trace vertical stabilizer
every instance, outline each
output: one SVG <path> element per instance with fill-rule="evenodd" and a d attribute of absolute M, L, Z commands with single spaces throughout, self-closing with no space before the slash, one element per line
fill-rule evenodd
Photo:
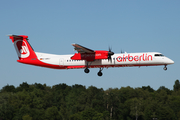
<path fill-rule="evenodd" d="M 9 36 L 13 43 L 16 50 L 17 54 L 19 58 L 19 60 L 29 60 L 36 59 L 37 57 L 34 51 L 28 41 L 28 36 L 24 35 L 9 35 Z"/>
<path fill-rule="evenodd" d="M 59 69 L 59 65 L 50 64 L 46 63 L 43 62 L 38 59 L 36 54 L 32 48 L 28 41 L 28 36 L 24 35 L 8 35 L 9 37 L 12 41 L 16 50 L 17 54 L 19 58 L 19 60 L 16 60 L 21 63 L 33 65 L 37 66 L 46 67 L 50 68 Z"/>

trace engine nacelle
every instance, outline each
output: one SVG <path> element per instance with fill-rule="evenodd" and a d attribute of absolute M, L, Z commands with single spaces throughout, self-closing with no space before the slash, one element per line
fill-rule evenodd
<path fill-rule="evenodd" d="M 92 61 L 100 59 L 108 59 L 108 51 L 96 51 L 93 53 L 75 53 L 74 56 L 71 57 L 72 60 L 83 60 Z"/>

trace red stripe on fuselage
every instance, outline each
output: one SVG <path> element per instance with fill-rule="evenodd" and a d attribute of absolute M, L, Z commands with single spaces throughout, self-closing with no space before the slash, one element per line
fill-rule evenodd
<path fill-rule="evenodd" d="M 57 65 L 49 64 L 42 62 L 39 60 L 35 58 L 31 60 L 17 60 L 18 62 L 26 64 L 38 66 L 43 67 L 55 69 L 66 69 L 66 67 L 64 66 Z"/>
<path fill-rule="evenodd" d="M 24 59 L 17 60 L 18 62 L 26 64 L 38 66 L 43 67 L 55 69 L 77 69 L 86 68 L 86 67 L 85 65 L 75 66 L 76 65 L 72 66 L 66 66 L 58 65 L 48 64 L 41 61 L 35 58 L 36 59 L 28 60 L 22 60 Z M 127 64 L 125 65 L 91 65 L 87 67 L 92 68 L 102 68 L 117 67 L 136 67 L 140 66 L 138 67 L 143 66 L 154 66 L 165 65 L 163 64 Z"/>

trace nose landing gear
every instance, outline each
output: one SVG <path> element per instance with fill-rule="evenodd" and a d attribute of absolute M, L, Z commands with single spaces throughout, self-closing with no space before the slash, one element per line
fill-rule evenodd
<path fill-rule="evenodd" d="M 167 66 L 166 64 L 163 69 L 166 71 L 167 69 L 166 65 Z"/>

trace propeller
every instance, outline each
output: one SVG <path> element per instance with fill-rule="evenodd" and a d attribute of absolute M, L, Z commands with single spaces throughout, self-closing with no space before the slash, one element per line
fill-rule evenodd
<path fill-rule="evenodd" d="M 110 60 L 112 64 L 112 60 L 111 56 L 114 55 L 114 52 L 112 52 L 110 47 L 109 46 L 108 58 L 108 62 Z"/>

